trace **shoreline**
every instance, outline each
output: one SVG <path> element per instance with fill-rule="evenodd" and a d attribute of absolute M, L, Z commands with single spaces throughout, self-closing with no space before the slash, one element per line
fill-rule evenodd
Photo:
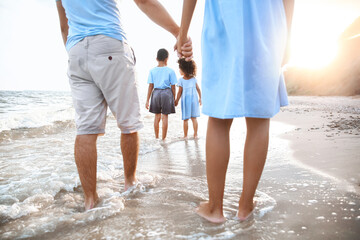
<path fill-rule="evenodd" d="M 289 98 L 290 102 L 289 106 L 285 107 L 273 120 L 295 126 L 294 130 L 285 133 L 282 137 L 290 141 L 290 146 L 293 152 L 294 159 L 303 166 L 319 173 L 335 179 L 347 191 L 360 193 L 360 100 L 359 96 L 349 97 L 326 97 L 324 102 L 324 97 L 302 97 L 293 96 Z"/>

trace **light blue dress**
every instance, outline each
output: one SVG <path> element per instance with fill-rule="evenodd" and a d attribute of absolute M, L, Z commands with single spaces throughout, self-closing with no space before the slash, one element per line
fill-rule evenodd
<path fill-rule="evenodd" d="M 196 84 L 197 82 L 196 78 L 192 78 L 188 80 L 186 80 L 182 78 L 181 77 L 178 81 L 178 86 L 182 87 L 183 91 L 182 92 L 181 100 L 182 120 L 184 120 L 200 116 L 199 102 L 198 95 L 196 88 Z"/>
<path fill-rule="evenodd" d="M 204 23 L 202 37 L 202 52 L 203 60 L 202 77 L 203 113 L 212 117 L 224 119 L 239 117 L 270 118 L 279 112 L 280 107 L 288 104 L 287 94 L 281 67 L 286 43 L 287 29 L 283 0 L 207 0 L 205 6 Z"/>

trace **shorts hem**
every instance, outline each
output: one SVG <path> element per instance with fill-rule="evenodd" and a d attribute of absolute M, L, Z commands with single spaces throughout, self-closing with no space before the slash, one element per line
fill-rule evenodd
<path fill-rule="evenodd" d="M 157 114 L 164 114 L 165 115 L 174 114 L 177 112 L 173 112 L 167 113 L 159 112 L 149 111 L 150 113 Z"/>
<path fill-rule="evenodd" d="M 126 128 L 128 129 L 122 128 L 120 128 L 122 134 L 131 134 L 137 132 L 143 128 L 145 126 L 142 123 L 137 126 L 132 128 Z"/>
<path fill-rule="evenodd" d="M 91 131 L 77 131 L 77 134 L 75 135 L 84 135 L 99 134 L 103 134 L 101 135 L 105 134 L 105 130 L 95 130 Z"/>

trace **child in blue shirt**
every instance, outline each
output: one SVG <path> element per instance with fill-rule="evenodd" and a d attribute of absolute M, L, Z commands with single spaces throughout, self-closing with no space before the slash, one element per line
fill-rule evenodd
<path fill-rule="evenodd" d="M 147 99 L 145 107 L 151 112 L 155 114 L 154 125 L 155 137 L 159 139 L 159 124 L 162 119 L 162 137 L 163 141 L 166 138 L 168 126 L 168 114 L 175 113 L 175 106 L 174 104 L 176 91 L 175 86 L 177 82 L 176 74 L 171 68 L 167 67 L 167 63 L 169 55 L 168 51 L 165 49 L 159 49 L 157 55 L 158 66 L 150 70 L 148 81 L 149 86 L 148 90 Z M 149 102 L 151 96 L 150 109 L 149 108 Z"/>
<path fill-rule="evenodd" d="M 193 124 L 194 132 L 194 138 L 197 138 L 198 123 L 196 118 L 200 116 L 199 104 L 201 106 L 201 92 L 196 80 L 195 75 L 196 77 L 196 63 L 192 60 L 187 62 L 184 58 L 178 59 L 180 73 L 183 77 L 178 80 L 178 85 L 179 89 L 175 103 L 176 107 L 181 97 L 182 120 L 184 120 L 183 131 L 184 129 L 184 138 L 188 137 L 187 136 L 188 130 L 188 120 L 191 119 Z"/>

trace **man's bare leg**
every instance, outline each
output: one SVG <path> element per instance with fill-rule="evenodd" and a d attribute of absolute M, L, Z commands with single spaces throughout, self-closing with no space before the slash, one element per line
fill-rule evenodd
<path fill-rule="evenodd" d="M 198 123 L 196 118 L 191 118 L 193 124 L 194 134 L 194 138 L 198 137 L 197 136 L 198 128 Z"/>
<path fill-rule="evenodd" d="M 184 138 L 186 138 L 188 133 L 188 119 L 187 119 L 183 121 L 184 123 L 183 124 Z"/>
<path fill-rule="evenodd" d="M 167 135 L 168 125 L 168 115 L 166 114 L 162 114 L 162 140 L 164 140 L 165 139 Z"/>
<path fill-rule="evenodd" d="M 139 149 L 139 139 L 137 131 L 136 133 L 126 134 L 121 134 L 121 149 L 123 157 L 124 170 L 125 186 L 125 191 L 130 187 L 136 184 L 137 181 L 136 176 L 136 171 Z"/>
<path fill-rule="evenodd" d="M 230 154 L 230 146 L 229 133 L 232 122 L 232 119 L 218 119 L 209 117 L 206 140 L 206 168 L 209 196 L 209 201 L 200 204 L 200 205 L 196 210 L 199 215 L 211 222 L 218 223 L 224 222 L 226 220 L 223 214 L 223 199 L 226 173 Z"/>
<path fill-rule="evenodd" d="M 154 126 L 155 136 L 157 140 L 159 137 L 159 125 L 161 118 L 161 114 L 155 114 L 154 122 Z"/>
<path fill-rule="evenodd" d="M 77 167 L 80 179 L 84 193 L 85 201 L 85 210 L 89 210 L 95 206 L 98 200 L 98 196 L 96 190 L 96 185 L 97 163 L 97 147 L 96 149 L 97 134 L 90 134 L 88 135 L 77 135 L 75 142 L 75 160 Z"/>
<path fill-rule="evenodd" d="M 241 196 L 239 201 L 238 218 L 243 219 L 248 216 L 254 207 L 253 199 L 263 170 L 268 150 L 269 134 L 270 119 L 250 118 L 246 118 L 247 129 L 247 133 L 244 151 L 244 158 L 243 181 L 243 188 Z"/>

